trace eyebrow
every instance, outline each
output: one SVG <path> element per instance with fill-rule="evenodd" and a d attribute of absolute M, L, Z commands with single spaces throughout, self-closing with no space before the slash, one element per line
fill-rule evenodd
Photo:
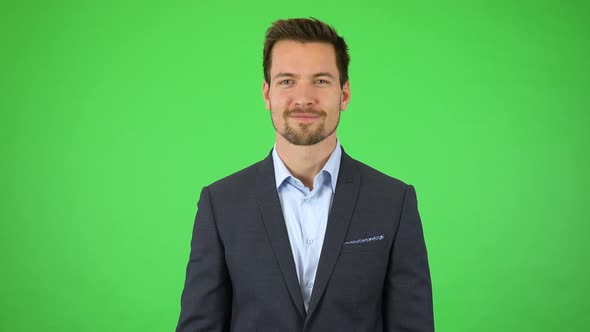
<path fill-rule="evenodd" d="M 279 73 L 273 77 L 273 81 L 274 80 L 281 77 L 295 77 L 299 76 L 292 73 L 285 72 L 281 72 Z M 315 78 L 324 76 L 327 77 L 334 79 L 334 76 L 328 72 L 320 72 L 315 74 L 311 77 Z"/>

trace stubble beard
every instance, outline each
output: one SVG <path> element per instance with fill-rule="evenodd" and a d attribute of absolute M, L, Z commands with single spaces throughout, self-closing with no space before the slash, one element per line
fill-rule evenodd
<path fill-rule="evenodd" d="M 338 113 L 338 118 L 334 127 L 326 129 L 325 124 L 325 120 L 327 116 L 326 112 L 322 110 L 318 111 L 301 109 L 297 108 L 288 111 L 284 111 L 282 115 L 284 122 L 283 130 L 278 130 L 272 118 L 272 111 L 271 114 L 271 121 L 276 131 L 285 139 L 292 144 L 300 146 L 308 146 L 317 144 L 334 133 L 339 123 L 340 117 L 340 113 Z M 293 113 L 304 113 L 313 114 L 319 116 L 321 123 L 317 124 L 311 123 L 298 123 L 294 125 L 299 128 L 289 125 L 289 116 Z"/>

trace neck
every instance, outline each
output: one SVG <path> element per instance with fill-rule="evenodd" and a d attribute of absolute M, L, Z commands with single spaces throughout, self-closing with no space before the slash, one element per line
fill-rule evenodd
<path fill-rule="evenodd" d="M 295 145 L 289 142 L 278 133 L 276 135 L 276 150 L 279 156 L 289 171 L 307 187 L 313 190 L 313 181 L 315 177 L 322 169 L 336 146 L 336 131 L 319 143 L 308 146 L 303 146 Z"/>

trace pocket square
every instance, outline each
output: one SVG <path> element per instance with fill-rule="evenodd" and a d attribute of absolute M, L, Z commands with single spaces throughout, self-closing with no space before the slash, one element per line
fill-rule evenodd
<path fill-rule="evenodd" d="M 379 241 L 384 239 L 384 237 L 383 235 L 379 235 L 377 236 L 376 236 L 368 238 L 359 239 L 345 242 L 344 244 L 347 245 L 364 243 L 368 242 Z"/>

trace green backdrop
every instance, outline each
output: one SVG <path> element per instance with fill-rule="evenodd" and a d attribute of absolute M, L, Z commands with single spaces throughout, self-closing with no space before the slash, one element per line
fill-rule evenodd
<path fill-rule="evenodd" d="M 334 25 L 350 46 L 351 103 L 342 118 L 338 136 L 349 155 L 416 186 L 431 266 L 437 331 L 587 331 L 590 323 L 589 288 L 590 172 L 590 3 L 573 1 L 475 1 L 357 2 L 319 1 L 234 3 L 194 1 L 71 1 L 3 2 L 0 6 L 0 139 L 1 148 L 0 331 L 172 331 L 176 324 L 198 194 L 203 186 L 265 157 L 273 145 L 274 132 L 262 99 L 262 46 L 265 29 L 277 18 L 314 16 Z"/>

